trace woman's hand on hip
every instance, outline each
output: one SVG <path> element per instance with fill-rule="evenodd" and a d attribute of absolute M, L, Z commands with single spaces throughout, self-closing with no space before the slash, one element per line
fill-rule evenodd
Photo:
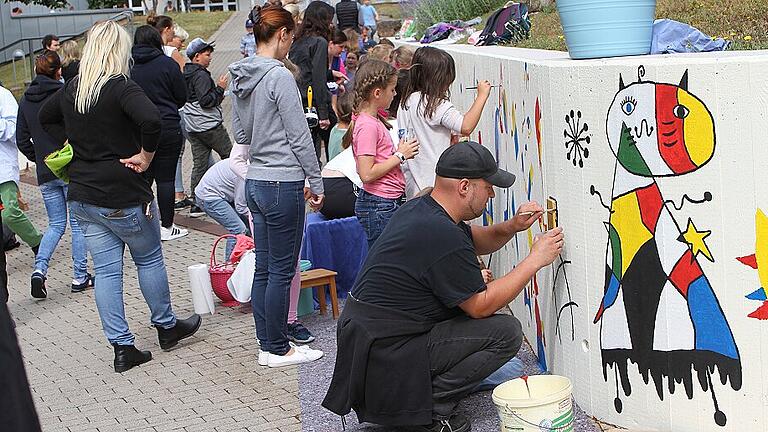
<path fill-rule="evenodd" d="M 129 158 L 125 159 L 120 159 L 120 163 L 124 164 L 128 168 L 138 173 L 145 172 L 149 167 L 151 163 L 154 153 L 149 153 L 142 150 L 141 152 L 136 154 Z"/>

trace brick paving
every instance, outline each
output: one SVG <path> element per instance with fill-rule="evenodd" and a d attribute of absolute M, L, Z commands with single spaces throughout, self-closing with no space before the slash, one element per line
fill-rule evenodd
<path fill-rule="evenodd" d="M 261 431 L 301 431 L 297 368 L 271 369 L 257 366 L 253 321 L 249 310 L 218 308 L 215 316 L 206 315 L 200 332 L 169 353 L 160 351 L 155 330 L 149 326 L 149 313 L 138 288 L 136 272 L 128 254 L 125 258 L 124 288 L 127 317 L 138 348 L 153 351 L 153 361 L 118 375 L 112 369 L 113 352 L 103 336 L 92 290 L 77 294 L 70 293 L 71 274 L 70 241 L 67 231 L 53 258 L 47 281 L 49 298 L 43 301 L 33 300 L 29 294 L 29 278 L 34 262 L 33 253 L 24 245 L 8 253 L 10 300 L 9 306 L 18 326 L 17 330 L 36 406 L 44 431 Z M 174 310 L 184 318 L 193 312 L 188 285 L 187 265 L 207 262 L 214 235 L 192 230 L 188 237 L 163 244 L 170 281 Z M 239 59 L 239 39 L 246 13 L 234 15 L 214 36 L 217 44 L 213 68 L 214 76 L 223 71 L 227 63 Z M 29 215 L 40 230 L 46 227 L 45 210 L 37 187 L 22 183 L 21 190 L 30 203 Z M 186 173 L 191 169 L 191 159 L 186 157 Z"/>

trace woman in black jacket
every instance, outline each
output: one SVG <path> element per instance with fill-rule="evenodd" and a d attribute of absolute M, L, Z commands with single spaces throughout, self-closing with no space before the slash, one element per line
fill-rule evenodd
<path fill-rule="evenodd" d="M 48 226 L 39 245 L 35 260 L 35 269 L 31 277 L 31 286 L 32 296 L 36 298 L 44 298 L 48 295 L 45 283 L 50 260 L 66 229 L 68 216 L 67 201 L 68 186 L 48 169 L 43 160 L 46 156 L 62 147 L 62 143 L 55 139 L 43 130 L 38 119 L 38 114 L 45 101 L 64 85 L 60 82 L 62 70 L 60 59 L 56 52 L 47 51 L 36 58 L 35 65 L 36 76 L 20 100 L 16 128 L 16 137 L 19 150 L 30 160 L 35 162 L 38 182 L 48 216 Z M 85 240 L 76 220 L 70 215 L 69 219 L 72 241 L 73 277 L 71 292 L 80 292 L 93 285 L 92 277 L 87 271 L 87 260 Z"/>
<path fill-rule="evenodd" d="M 125 247 L 129 248 L 138 273 L 138 284 L 151 312 L 151 321 L 158 333 L 159 345 L 164 351 L 173 347 L 182 339 L 192 335 L 200 328 L 201 318 L 196 314 L 184 320 L 178 319 L 172 309 L 168 279 L 162 252 L 157 206 L 154 202 L 151 186 L 143 174 L 150 166 L 161 134 L 160 112 L 138 85 L 128 77 L 131 45 L 130 35 L 120 25 L 112 21 L 96 23 L 89 31 L 81 62 L 79 75 L 48 99 L 40 110 L 39 117 L 42 128 L 60 142 L 68 139 L 74 154 L 68 169 L 70 180 L 68 195 L 69 206 L 85 236 L 87 248 L 92 257 L 96 276 L 95 297 L 105 336 L 114 349 L 114 370 L 122 373 L 152 359 L 151 352 L 137 350 L 125 316 L 123 293 L 123 259 Z"/>
<path fill-rule="evenodd" d="M 161 237 L 163 241 L 176 239 L 188 234 L 188 230 L 177 227 L 174 223 L 175 184 L 176 165 L 180 155 L 184 140 L 180 126 L 180 118 L 178 110 L 186 103 L 187 99 L 185 80 L 176 62 L 162 52 L 163 42 L 160 34 L 153 26 L 145 25 L 138 28 L 135 33 L 132 53 L 134 65 L 131 71 L 131 77 L 144 91 L 161 112 L 161 133 L 158 148 L 147 173 L 150 184 L 154 180 L 157 184 L 157 199 L 161 217 Z"/>
<path fill-rule="evenodd" d="M 327 145 L 329 141 L 331 128 L 338 122 L 331 104 L 332 95 L 327 86 L 328 82 L 334 81 L 335 77 L 344 77 L 340 73 L 331 71 L 329 65 L 328 42 L 331 35 L 331 24 L 334 14 L 334 8 L 323 1 L 312 1 L 304 12 L 304 18 L 289 53 L 289 59 L 300 68 L 301 73 L 298 82 L 304 107 L 308 106 L 307 90 L 310 85 L 313 91 L 313 106 L 317 111 L 319 125 L 312 129 L 312 136 L 318 160 L 320 162 L 322 143 L 326 142 L 326 161 L 327 159 Z"/>

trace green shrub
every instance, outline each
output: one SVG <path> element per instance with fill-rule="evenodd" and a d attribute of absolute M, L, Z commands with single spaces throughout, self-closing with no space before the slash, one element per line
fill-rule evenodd
<path fill-rule="evenodd" d="M 418 32 L 421 33 L 427 28 L 432 25 L 439 22 L 449 22 L 455 20 L 468 20 L 478 16 L 482 16 L 503 6 L 507 0 L 421 0 L 414 3 L 410 8 L 410 13 L 416 20 Z"/>

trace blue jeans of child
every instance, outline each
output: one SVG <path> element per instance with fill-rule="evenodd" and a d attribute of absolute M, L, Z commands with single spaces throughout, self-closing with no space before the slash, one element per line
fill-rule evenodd
<path fill-rule="evenodd" d="M 366 233 L 369 251 L 374 243 L 383 231 L 391 218 L 403 202 L 402 198 L 398 199 L 391 199 L 378 196 L 367 192 L 361 189 L 355 204 L 355 213 Z"/>
<path fill-rule="evenodd" d="M 304 181 L 282 182 L 255 180 L 247 179 L 245 187 L 246 199 L 253 218 L 253 236 L 255 244 L 255 268 L 251 300 L 257 335 L 262 350 L 277 355 L 284 355 L 291 349 L 287 337 L 287 319 L 289 304 L 290 285 L 295 273 L 302 240 L 305 211 L 305 202 L 303 196 Z"/>
<path fill-rule="evenodd" d="M 168 279 L 163 257 L 160 236 L 159 214 L 156 202 L 151 203 L 151 216 L 147 217 L 142 206 L 120 209 L 104 208 L 76 201 L 70 201 L 70 209 L 80 226 L 85 238 L 88 251 L 92 256 L 96 278 L 95 291 L 96 302 L 105 335 L 110 344 L 134 345 L 134 335 L 130 332 L 125 316 L 123 293 L 123 260 L 125 245 L 129 248 L 133 261 L 137 268 L 139 285 L 143 296 L 151 312 L 151 321 L 154 326 L 168 329 L 175 326 L 176 318 L 171 305 Z"/>
<path fill-rule="evenodd" d="M 71 213 L 68 218 L 67 197 L 68 185 L 59 179 L 55 179 L 44 183 L 39 186 L 44 202 L 48 218 L 48 226 L 40 243 L 38 253 L 35 259 L 35 270 L 46 276 L 49 266 L 49 262 L 58 244 L 65 232 L 68 219 L 70 224 L 72 243 L 73 279 L 80 282 L 84 281 L 87 275 L 87 261 L 85 240 L 78 224 Z"/>
<path fill-rule="evenodd" d="M 247 227 L 243 220 L 230 203 L 223 199 L 203 200 L 198 197 L 196 203 L 203 211 L 226 229 L 228 233 L 233 235 L 244 234 L 247 232 Z M 236 239 L 228 238 L 227 241 L 225 255 L 228 260 L 231 255 L 232 251 L 236 243 Z"/>

